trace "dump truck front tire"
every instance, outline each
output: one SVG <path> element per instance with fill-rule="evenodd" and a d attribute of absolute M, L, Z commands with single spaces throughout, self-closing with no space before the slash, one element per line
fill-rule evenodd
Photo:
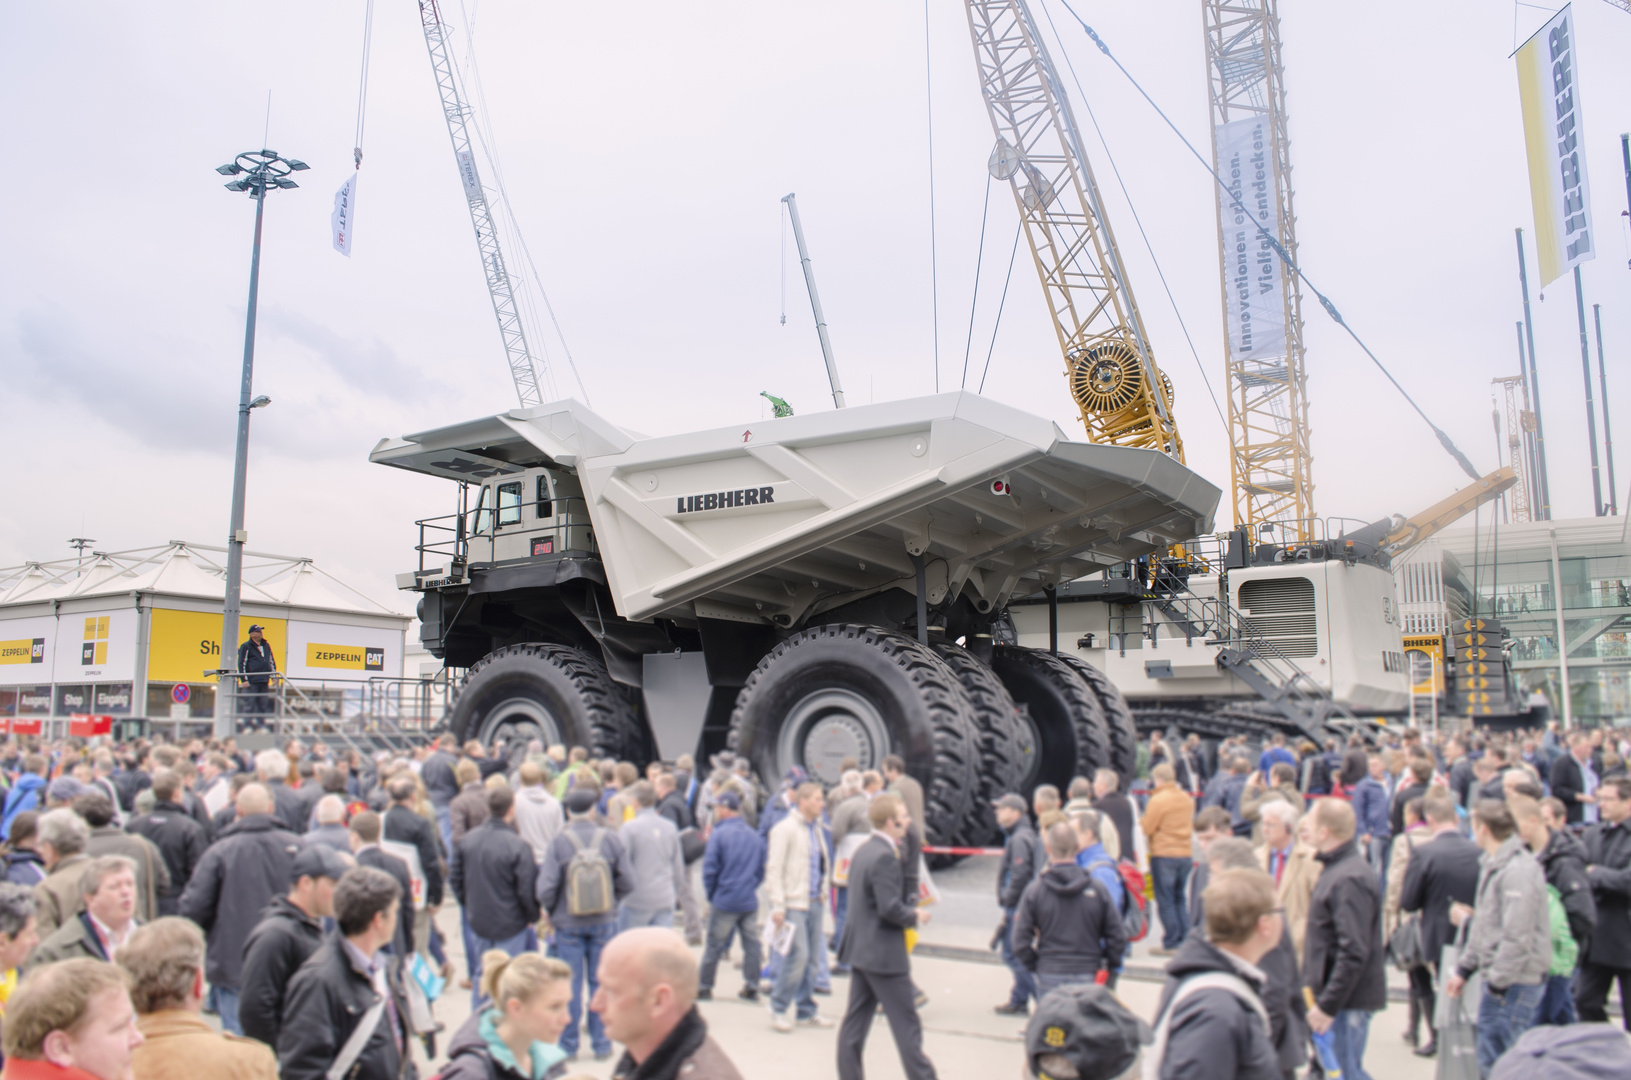
<path fill-rule="evenodd" d="M 749 759 L 772 790 L 788 769 L 797 764 L 819 780 L 836 783 L 840 760 L 854 756 L 864 768 L 879 768 L 885 755 L 898 753 L 925 790 L 925 830 L 930 843 L 949 844 L 962 828 L 976 794 L 978 745 L 972 707 L 957 677 L 933 651 L 909 637 L 872 627 L 839 624 L 808 628 L 781 642 L 759 662 L 736 699 L 728 740 L 729 749 Z"/>
<path fill-rule="evenodd" d="M 631 759 L 641 744 L 639 726 L 601 661 L 585 651 L 562 645 L 535 643 L 501 647 L 474 665 L 454 705 L 450 728 L 457 740 L 476 739 L 488 745 L 501 736 L 512 746 L 536 738 L 546 745 L 585 746 L 595 758 Z"/>

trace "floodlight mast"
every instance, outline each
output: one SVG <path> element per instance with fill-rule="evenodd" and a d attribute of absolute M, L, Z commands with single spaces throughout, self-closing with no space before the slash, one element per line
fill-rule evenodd
<path fill-rule="evenodd" d="M 447 44 L 447 30 L 440 17 L 437 0 L 419 0 L 422 26 L 432 67 L 475 234 L 478 249 L 512 378 L 523 408 L 543 404 L 536 367 L 530 353 L 513 288 L 502 253 L 493 215 L 480 179 L 467 126 L 468 107 Z"/>
<path fill-rule="evenodd" d="M 250 412 L 270 402 L 268 398 L 252 395 L 253 360 L 258 299 L 259 270 L 265 193 L 270 189 L 290 190 L 299 186 L 289 174 L 310 168 L 298 159 L 283 157 L 268 149 L 240 153 L 233 162 L 216 167 L 219 174 L 236 178 L 223 185 L 231 192 L 246 193 L 255 200 L 256 209 L 240 392 L 230 527 L 227 547 L 228 559 L 224 594 L 220 665 L 213 673 L 218 677 L 218 698 L 215 711 L 215 734 L 222 737 L 234 734 L 238 707 L 237 684 L 228 676 L 235 671 L 240 617 L 243 550 L 248 537 L 244 528 Z M 222 689 L 226 689 L 225 702 L 220 700 Z"/>

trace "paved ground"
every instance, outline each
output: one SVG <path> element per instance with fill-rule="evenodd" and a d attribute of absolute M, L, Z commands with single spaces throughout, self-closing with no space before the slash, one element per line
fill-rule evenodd
<path fill-rule="evenodd" d="M 986 961 L 984 951 L 998 917 L 993 886 L 996 859 L 971 859 L 935 876 L 944 898 L 924 936 L 927 954 L 914 958 L 914 978 L 932 999 L 922 1013 L 926 1050 L 944 1079 L 1020 1077 L 1024 1069 L 1023 1020 L 995 1015 L 991 1007 L 1006 998 L 1010 980 L 1005 968 Z M 748 1005 L 733 998 L 739 982 L 721 968 L 720 990 L 728 996 L 701 1006 L 714 1035 L 747 1078 L 775 1075 L 776 1080 L 826 1080 L 836 1075 L 836 1030 L 799 1029 L 790 1034 L 775 1033 L 764 1005 Z M 1389 1080 L 1431 1080 L 1435 1062 L 1413 1056 L 1401 1038 L 1407 1010 L 1398 1002 L 1374 1019 L 1366 1064 L 1372 1076 Z M 1158 959 L 1147 956 L 1148 941 L 1136 948 L 1131 973 L 1147 972 L 1151 981 L 1129 978 L 1122 980 L 1119 996 L 1130 1009 L 1147 1019 L 1153 1016 L 1160 989 Z M 892 1080 L 903 1076 L 886 1023 L 878 1019 L 866 1051 L 867 1075 L 876 1080 Z M 468 994 L 454 987 L 436 1007 L 451 1033 L 468 1015 Z M 834 980 L 834 997 L 817 999 L 824 1013 L 837 1021 L 842 1015 L 848 985 L 842 978 Z M 573 1073 L 598 1079 L 609 1077 L 614 1061 L 595 1063 L 586 1052 Z M 458 950 L 457 913 L 447 908 L 438 917 L 451 947 Z"/>

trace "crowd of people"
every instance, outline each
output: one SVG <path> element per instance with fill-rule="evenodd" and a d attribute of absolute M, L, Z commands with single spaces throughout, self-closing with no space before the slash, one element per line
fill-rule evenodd
<path fill-rule="evenodd" d="M 631 1080 L 733 1080 L 741 1075 L 696 1006 L 722 993 L 721 967 L 739 956 L 737 998 L 766 1005 L 773 1033 L 837 1027 L 836 1074 L 861 1080 L 866 1037 L 881 1013 L 910 1080 L 935 1078 L 918 1015 L 929 999 L 912 978 L 911 949 L 931 913 L 922 788 L 894 755 L 873 771 L 845 761 L 831 787 L 794 768 L 767 788 L 745 761 L 722 752 L 699 771 L 689 757 L 640 768 L 563 746 L 490 747 L 443 738 L 410 754 L 368 757 L 296 741 L 248 755 L 231 739 L 171 743 L 9 743 L 0 749 L 6 882 L 0 884 L 0 1043 L 7 1077 L 120 1080 L 205 1075 L 404 1080 L 421 1060 L 457 1080 L 566 1078 L 579 1056 L 604 1061 L 623 1048 L 613 1075 Z M 1012 975 L 997 1014 L 1027 1017 L 1027 1065 L 1037 1077 L 1119 1076 L 1142 1057 L 1145 1076 L 1287 1078 L 1311 1073 L 1365 1080 L 1371 1018 L 1387 1005 L 1389 964 L 1409 980 L 1409 1040 L 1419 1056 L 1474 1054 L 1481 1076 L 1498 1076 L 1520 1042 L 1601 1038 L 1612 983 L 1631 991 L 1631 785 L 1614 732 L 1465 733 L 1438 741 L 1413 730 L 1329 744 L 1147 739 L 1131 791 L 1112 769 L 996 799 L 990 810 L 1004 833 L 993 944 Z M 1129 1015 L 1114 996 L 1136 941 L 1148 934 L 1167 981 L 1149 1025 Z M 437 1019 L 438 999 L 467 990 L 470 1014 L 451 1031 Z M 838 981 L 848 985 L 841 1019 L 821 1010 Z"/>

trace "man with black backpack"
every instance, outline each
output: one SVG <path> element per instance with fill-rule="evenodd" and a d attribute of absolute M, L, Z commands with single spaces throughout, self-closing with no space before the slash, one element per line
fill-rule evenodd
<path fill-rule="evenodd" d="M 566 794 L 567 825 L 554 839 L 537 876 L 537 898 L 553 929 L 552 954 L 572 967 L 570 1020 L 557 1045 L 571 1056 L 577 1052 L 585 999 L 585 983 L 591 998 L 599 988 L 598 973 L 601 952 L 617 931 L 617 904 L 633 891 L 635 883 L 626 852 L 615 832 L 596 823 L 593 816 L 600 796 L 597 787 L 581 783 Z M 588 1015 L 589 1035 L 596 1060 L 607 1060 L 613 1049 L 597 1013 Z"/>

